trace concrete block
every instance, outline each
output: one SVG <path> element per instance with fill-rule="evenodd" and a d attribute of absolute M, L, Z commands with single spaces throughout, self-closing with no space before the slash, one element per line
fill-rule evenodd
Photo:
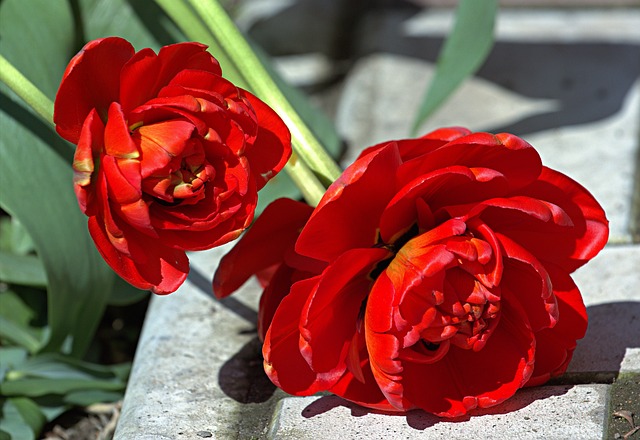
<path fill-rule="evenodd" d="M 589 317 L 589 325 L 585 338 L 579 341 L 572 360 L 568 368 L 568 373 L 611 373 L 615 375 L 619 372 L 640 372 L 640 245 L 624 246 L 612 246 L 608 245 L 596 258 L 576 272 L 573 277 L 582 293 Z"/>
<path fill-rule="evenodd" d="M 442 438 L 461 439 L 465 438 L 500 439 L 542 439 L 546 440 L 561 439 L 602 439 L 605 419 L 605 407 L 609 385 L 550 386 L 521 390 L 510 400 L 494 408 L 474 412 L 473 416 L 457 420 L 441 419 L 423 412 L 415 411 L 405 415 L 393 415 L 377 414 L 359 407 L 334 396 L 314 397 L 291 397 L 279 401 L 267 438 L 275 440 L 295 439 L 300 440 L 339 439 L 343 440 L 368 439 L 374 440 L 395 439 L 438 439 Z"/>
<path fill-rule="evenodd" d="M 191 255 L 192 267 L 189 278 L 179 290 L 169 296 L 153 296 L 137 350 L 121 416 L 115 436 L 115 440 L 146 439 L 200 439 L 207 431 L 215 438 L 235 438 L 240 432 L 248 438 L 259 434 L 271 416 L 271 398 L 275 389 L 265 376 L 259 359 L 260 345 L 257 340 L 255 330 L 257 298 L 261 289 L 251 282 L 238 296 L 218 302 L 211 297 L 211 278 L 218 259 L 230 246 L 225 247 Z"/>
<path fill-rule="evenodd" d="M 577 180 L 592 192 L 602 205 L 610 219 L 611 242 L 631 242 L 634 179 L 637 175 L 638 135 L 640 128 L 640 81 L 636 81 L 628 91 L 618 112 L 590 123 L 561 126 L 536 130 L 528 133 L 523 121 L 539 121 L 555 113 L 561 114 L 562 102 L 549 99 L 535 99 L 518 93 L 481 78 L 472 78 L 465 82 L 439 110 L 426 123 L 421 133 L 443 126 L 461 125 L 476 131 L 507 131 L 519 135 L 536 147 L 546 165 L 556 169 Z M 361 60 L 347 78 L 337 112 L 337 126 L 340 133 L 352 146 L 341 162 L 346 167 L 365 147 L 387 140 L 407 138 L 428 81 L 433 73 L 433 66 L 427 62 L 395 55 L 377 54 Z"/>

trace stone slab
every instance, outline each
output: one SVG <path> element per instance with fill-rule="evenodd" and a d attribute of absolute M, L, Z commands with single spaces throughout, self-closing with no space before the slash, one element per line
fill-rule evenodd
<path fill-rule="evenodd" d="M 620 109 L 612 115 L 587 123 L 536 130 L 530 133 L 521 133 L 517 128 L 525 120 L 533 121 L 560 110 L 562 104 L 549 99 L 536 99 L 514 92 L 482 78 L 472 78 L 464 83 L 452 96 L 426 123 L 420 133 L 444 126 L 461 125 L 476 131 L 508 131 L 521 136 L 539 150 L 545 164 L 562 172 L 577 180 L 592 192 L 606 210 L 610 223 L 612 242 L 631 242 L 634 180 L 638 174 L 638 132 L 640 128 L 640 81 L 636 81 L 620 104 Z M 377 53 L 359 61 L 347 78 L 337 112 L 337 126 L 340 134 L 353 146 L 341 161 L 343 166 L 350 164 L 363 148 L 383 141 L 410 137 L 410 128 L 422 97 L 433 71 L 433 65 L 428 62 L 402 56 Z"/>
<path fill-rule="evenodd" d="M 188 280 L 173 295 L 153 296 L 137 350 L 120 420 L 115 435 L 115 440 L 146 439 L 199 439 L 208 432 L 215 438 L 235 438 L 241 432 L 249 438 L 263 429 L 271 415 L 269 400 L 276 388 L 268 382 L 262 370 L 261 362 L 250 363 L 260 355 L 255 329 L 258 286 L 251 283 L 236 296 L 224 301 L 216 301 L 211 295 L 211 277 L 218 260 L 230 247 L 224 247 L 191 255 L 192 268 Z"/>
<path fill-rule="evenodd" d="M 624 246 L 613 246 L 609 245 L 594 259 L 575 273 L 573 277 L 582 293 L 589 317 L 589 326 L 584 339 L 579 342 L 568 369 L 568 373 L 629 372 L 640 372 L 640 245 Z"/>
<path fill-rule="evenodd" d="M 510 400 L 488 411 L 476 411 L 472 417 L 459 420 L 445 420 L 417 411 L 402 416 L 377 414 L 350 404 L 334 396 L 297 398 L 292 397 L 281 400 L 278 405 L 271 424 L 267 438 L 275 440 L 338 439 L 344 440 L 369 439 L 374 440 L 395 439 L 475 439 L 542 439 L 546 440 L 575 439 L 594 440 L 603 438 L 606 414 L 605 409 L 609 385 L 552 386 L 521 390 Z"/>
<path fill-rule="evenodd" d="M 631 231 L 638 230 L 634 193 L 634 179 L 638 179 L 640 110 L 640 9 L 588 10 L 501 10 L 498 20 L 496 43 L 489 57 L 475 76 L 465 81 L 447 101 L 419 128 L 419 134 L 444 126 L 461 125 L 476 131 L 507 131 L 523 137 L 539 150 L 545 164 L 566 173 L 586 186 L 602 204 L 611 222 L 611 242 L 622 243 L 634 241 Z M 442 40 L 452 22 L 451 11 L 428 9 L 409 12 L 399 9 L 370 13 L 363 21 L 356 46 L 360 56 L 346 77 L 336 115 L 339 132 L 353 147 L 341 163 L 346 166 L 367 146 L 388 140 L 410 137 L 413 121 L 434 72 L 434 66 Z M 570 22 L 571 26 L 557 25 Z"/>

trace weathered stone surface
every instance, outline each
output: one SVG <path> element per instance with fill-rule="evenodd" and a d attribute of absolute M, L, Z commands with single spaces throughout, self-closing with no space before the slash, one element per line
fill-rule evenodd
<path fill-rule="evenodd" d="M 487 411 L 477 411 L 472 417 L 455 421 L 442 419 L 417 411 L 402 416 L 375 414 L 333 396 L 297 398 L 293 397 L 280 400 L 267 438 L 277 440 L 335 439 L 352 440 L 365 438 L 374 440 L 423 438 L 428 439 L 450 438 L 455 439 L 472 438 L 495 439 L 602 439 L 604 427 L 606 397 L 609 385 L 580 385 L 576 386 L 552 386 L 521 390 L 510 400 Z"/>
<path fill-rule="evenodd" d="M 609 245 L 593 260 L 574 274 L 574 278 L 583 295 L 589 318 L 589 326 L 584 339 L 579 342 L 568 369 L 569 373 L 600 372 L 610 372 L 616 374 L 622 372 L 640 371 L 640 245 L 622 246 L 613 246 Z"/>
<path fill-rule="evenodd" d="M 198 432 L 210 431 L 215 438 L 234 438 L 241 432 L 249 436 L 259 434 L 270 418 L 272 404 L 269 400 L 275 389 L 263 373 L 255 329 L 258 286 L 251 283 L 236 296 L 222 301 L 215 301 L 211 295 L 211 278 L 218 259 L 230 246 L 191 255 L 192 269 L 188 280 L 178 291 L 170 295 L 153 297 L 138 347 L 121 417 L 115 437 L 122 440 L 151 438 L 158 439 L 199 439 Z"/>

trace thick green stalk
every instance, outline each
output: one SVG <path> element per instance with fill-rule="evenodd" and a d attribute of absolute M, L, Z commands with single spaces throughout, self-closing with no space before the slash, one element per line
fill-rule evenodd
<path fill-rule="evenodd" d="M 226 12 L 216 0 L 188 0 L 192 7 L 200 16 L 219 46 L 226 52 L 226 56 L 233 61 L 237 70 L 242 74 L 254 93 L 276 111 L 291 131 L 293 146 L 299 157 L 323 180 L 328 183 L 335 181 L 341 173 L 341 169 L 329 155 L 280 90 L 269 74 L 256 54 Z"/>
<path fill-rule="evenodd" d="M 213 46 L 220 46 L 218 39 L 211 34 L 191 7 L 184 2 L 173 0 L 155 0 L 168 16 L 173 20 L 189 39 Z M 294 153 L 284 169 L 300 190 L 307 203 L 312 206 L 316 206 L 325 191 L 325 187 L 311 169 Z M 239 70 L 235 64 L 235 60 L 227 57 L 226 50 L 224 54 L 216 53 L 216 57 L 221 61 L 225 74 L 241 80 L 243 88 L 251 86 L 252 76 Z"/>
<path fill-rule="evenodd" d="M 10 89 L 24 101 L 45 121 L 53 126 L 53 102 L 45 95 L 7 60 L 0 54 L 0 81 L 4 82 Z"/>
<path fill-rule="evenodd" d="M 303 161 L 302 162 L 294 151 L 285 167 L 285 170 L 301 192 L 307 204 L 314 207 L 317 206 L 325 191 L 325 187 L 322 185 L 313 172 Z"/>

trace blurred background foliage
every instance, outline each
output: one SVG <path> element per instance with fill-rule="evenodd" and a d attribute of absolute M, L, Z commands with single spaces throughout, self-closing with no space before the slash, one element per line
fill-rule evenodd
<path fill-rule="evenodd" d="M 73 147 L 57 135 L 50 122 L 44 121 L 6 86 L 0 84 L 0 439 L 36 439 L 45 425 L 70 408 L 122 399 L 133 351 L 150 294 L 134 288 L 116 277 L 97 252 L 87 230 L 85 217 L 78 208 L 72 186 Z M 198 17 L 183 23 L 174 15 L 175 23 L 167 14 L 167 5 L 183 7 L 188 14 L 196 14 L 187 1 L 111 0 L 0 0 L 0 53 L 52 101 L 67 63 L 89 40 L 114 35 L 127 38 L 137 50 L 148 46 L 157 51 L 165 45 L 180 41 L 195 40 L 205 43 L 221 63 L 224 75 L 238 85 L 251 90 L 246 74 L 235 67 L 233 57 L 221 50 L 214 35 Z M 418 127 L 466 77 L 474 73 L 488 54 L 492 44 L 497 1 L 462 0 L 458 7 L 456 24 L 442 48 L 436 72 L 413 126 Z M 285 84 L 269 65 L 268 56 L 254 46 L 284 94 L 314 134 L 335 158 L 340 155 L 341 141 L 331 121 L 311 105 L 303 93 Z M 278 196 L 299 197 L 300 193 L 285 173 L 281 173 L 260 194 L 260 209 Z M 240 2 L 228 0 L 222 4 L 233 14 Z"/>

